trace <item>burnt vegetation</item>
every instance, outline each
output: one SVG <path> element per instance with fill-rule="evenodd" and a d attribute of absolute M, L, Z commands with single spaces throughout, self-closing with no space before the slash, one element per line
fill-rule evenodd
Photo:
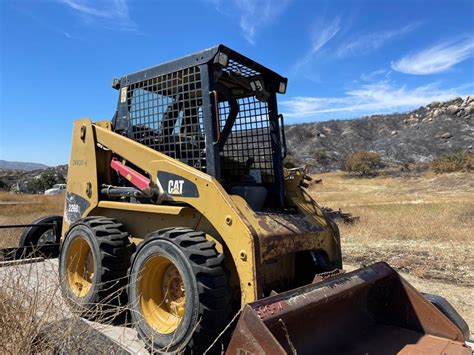
<path fill-rule="evenodd" d="M 287 158 L 287 164 L 305 165 L 314 172 L 321 172 L 343 169 L 349 156 L 355 153 L 363 151 L 378 153 L 387 165 L 396 165 L 402 167 L 408 164 L 428 163 L 443 155 L 459 155 L 458 151 L 465 150 L 464 155 L 472 153 L 474 123 L 474 96 L 469 96 L 465 98 L 460 97 L 443 103 L 435 102 L 410 112 L 381 115 L 375 115 L 349 120 L 332 120 L 324 122 L 308 123 L 288 126 L 286 130 L 286 136 L 290 153 Z"/>

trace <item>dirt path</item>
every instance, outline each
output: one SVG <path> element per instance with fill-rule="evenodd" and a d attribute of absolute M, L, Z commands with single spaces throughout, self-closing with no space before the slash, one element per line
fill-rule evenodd
<path fill-rule="evenodd" d="M 0 205 L 29 205 L 38 204 L 40 203 L 30 202 L 25 202 L 5 201 L 0 201 Z"/>

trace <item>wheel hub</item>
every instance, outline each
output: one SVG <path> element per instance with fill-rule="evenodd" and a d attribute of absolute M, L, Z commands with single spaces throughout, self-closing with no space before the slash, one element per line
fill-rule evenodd
<path fill-rule="evenodd" d="M 166 257 L 156 255 L 149 258 L 140 271 L 140 278 L 138 291 L 142 316 L 147 323 L 158 332 L 162 334 L 168 334 L 174 332 L 178 327 L 185 313 L 186 300 L 184 283 L 181 274 L 173 262 Z"/>
<path fill-rule="evenodd" d="M 82 237 L 78 237 L 72 241 L 66 257 L 67 279 L 69 288 L 76 297 L 81 298 L 88 294 L 92 286 L 95 270 L 94 256 L 90 244 Z"/>
<path fill-rule="evenodd" d="M 165 303 L 172 314 L 177 317 L 182 318 L 184 314 L 185 294 L 184 285 L 181 277 L 176 267 L 172 264 L 167 267 L 165 271 L 163 276 L 162 287 L 162 292 L 165 296 Z"/>
<path fill-rule="evenodd" d="M 56 238 L 52 229 L 49 229 L 42 234 L 38 240 L 38 246 L 43 246 L 43 245 L 55 243 Z"/>

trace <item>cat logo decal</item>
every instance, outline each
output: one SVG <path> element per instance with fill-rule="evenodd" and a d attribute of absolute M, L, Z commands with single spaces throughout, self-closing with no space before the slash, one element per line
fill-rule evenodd
<path fill-rule="evenodd" d="M 169 197 L 175 196 L 181 198 L 195 198 L 199 197 L 199 193 L 196 184 L 188 179 L 182 176 L 172 173 L 161 171 L 157 171 L 157 185 L 162 187 L 162 190 L 167 193 Z"/>
<path fill-rule="evenodd" d="M 172 195 L 182 195 L 183 191 L 184 180 L 169 180 L 168 183 L 168 193 Z"/>

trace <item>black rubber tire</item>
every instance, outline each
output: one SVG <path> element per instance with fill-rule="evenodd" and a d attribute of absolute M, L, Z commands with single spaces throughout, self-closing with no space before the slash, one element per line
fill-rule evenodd
<path fill-rule="evenodd" d="M 19 247 L 36 247 L 43 246 L 47 244 L 59 244 L 61 236 L 63 216 L 43 216 L 30 224 L 39 224 L 56 223 L 56 231 L 54 231 L 54 227 L 48 226 L 33 226 L 24 228 L 21 234 L 19 242 Z M 59 253 L 59 246 L 57 247 L 48 248 L 48 252 L 44 249 L 42 253 L 34 248 L 32 252 L 25 252 L 31 254 L 22 256 L 26 257 L 43 256 L 50 257 L 57 257 Z M 40 242 L 41 237 L 48 231 L 51 231 L 50 240 Z M 22 249 L 19 253 L 23 253 Z M 48 255 L 44 255 L 45 252 Z"/>
<path fill-rule="evenodd" d="M 32 227 L 26 227 L 22 232 L 19 242 L 19 246 L 31 246 L 29 245 L 37 246 L 40 238 L 46 231 L 53 229 L 53 227 L 47 226 L 34 226 Z M 37 224 L 56 223 L 58 229 L 56 233 L 56 239 L 52 242 L 59 243 L 61 234 L 63 217 L 61 216 L 45 216 L 38 219 L 30 224 Z"/>
<path fill-rule="evenodd" d="M 128 289 L 129 305 L 132 321 L 139 335 L 144 341 L 151 352 L 164 352 L 175 353 L 180 352 L 199 354 L 206 350 L 229 322 L 232 309 L 231 305 L 232 293 L 228 280 L 228 274 L 224 267 L 224 255 L 219 253 L 215 247 L 215 243 L 206 239 L 205 233 L 196 231 L 186 228 L 170 228 L 152 233 L 138 247 L 136 252 L 132 258 L 132 265 L 129 272 L 130 277 Z M 183 280 L 186 297 L 185 314 L 174 333 L 161 334 L 154 330 L 144 319 L 141 311 L 138 284 L 140 272 L 147 259 L 156 255 L 165 256 L 175 264 L 179 271 Z"/>
<path fill-rule="evenodd" d="M 124 230 L 123 225 L 111 218 L 101 217 L 87 217 L 74 223 L 70 228 L 61 245 L 59 264 L 59 272 L 62 294 L 74 311 L 84 317 L 90 319 L 95 319 L 102 315 L 97 310 L 103 311 L 115 308 L 126 303 L 126 294 L 125 289 L 127 282 L 127 271 L 130 266 L 131 257 L 135 249 L 135 245 L 130 242 L 128 233 Z M 66 256 L 73 240 L 82 236 L 89 244 L 93 255 L 95 270 L 91 287 L 88 293 L 82 297 L 77 297 L 69 287 L 67 276 Z"/>

